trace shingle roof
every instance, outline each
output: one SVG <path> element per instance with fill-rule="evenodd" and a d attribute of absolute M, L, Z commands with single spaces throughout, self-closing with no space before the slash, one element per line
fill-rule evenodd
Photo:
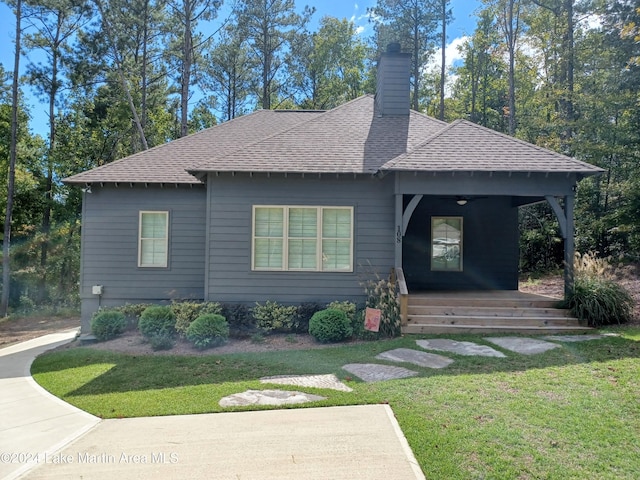
<path fill-rule="evenodd" d="M 447 171 L 571 172 L 591 175 L 603 171 L 596 167 L 463 120 L 448 124 L 413 111 L 407 116 L 378 116 L 373 96 L 366 95 L 327 112 L 291 111 L 259 111 L 80 174 L 64 179 L 68 183 L 114 182 L 195 184 L 200 183 L 197 177 L 207 172 L 374 173 L 381 171 Z"/>
<path fill-rule="evenodd" d="M 306 121 L 321 114 L 323 112 L 261 110 L 181 138 L 132 155 L 119 160 L 73 176 L 63 180 L 68 183 L 86 183 L 99 182 L 112 183 L 116 182 L 190 184 L 201 182 L 187 172 L 187 168 L 215 155 L 224 156 L 242 147 Z"/>
<path fill-rule="evenodd" d="M 419 145 L 426 137 L 442 129 L 447 124 L 415 112 L 406 117 L 382 117 L 375 115 L 374 96 L 366 95 L 320 115 L 306 122 L 242 148 L 228 155 L 217 155 L 190 168 L 191 172 L 208 171 L 231 171 L 309 173 L 375 173 L 387 162 Z"/>
<path fill-rule="evenodd" d="M 572 172 L 586 174 L 602 173 L 602 169 L 589 164 L 500 133 L 465 120 L 457 120 L 432 136 L 415 149 L 388 162 L 383 166 L 381 170 L 436 171 L 472 171 L 543 172 Z"/>

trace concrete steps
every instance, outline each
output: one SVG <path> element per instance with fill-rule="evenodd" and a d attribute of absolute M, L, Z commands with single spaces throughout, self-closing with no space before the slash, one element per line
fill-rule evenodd
<path fill-rule="evenodd" d="M 558 299 L 514 292 L 447 292 L 409 295 L 407 309 L 407 324 L 402 327 L 402 331 L 407 334 L 492 333 L 551 334 L 560 333 L 585 333 L 592 330 L 580 325 L 578 319 L 572 317 L 568 310 L 557 308 Z"/>

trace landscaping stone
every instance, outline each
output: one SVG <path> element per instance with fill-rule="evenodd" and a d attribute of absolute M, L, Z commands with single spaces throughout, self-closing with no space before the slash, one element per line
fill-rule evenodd
<path fill-rule="evenodd" d="M 444 368 L 451 364 L 454 360 L 444 356 L 430 353 L 428 353 L 406 348 L 400 348 L 380 353 L 374 358 L 378 359 L 399 362 L 411 363 L 422 367 L 439 369 Z"/>
<path fill-rule="evenodd" d="M 263 377 L 260 379 L 261 383 L 288 385 L 292 385 L 304 387 L 320 388 L 337 390 L 340 391 L 351 392 L 354 390 L 341 382 L 334 374 L 328 374 L 324 375 L 307 375 L 297 376 L 281 375 L 277 376 Z"/>
<path fill-rule="evenodd" d="M 563 342 L 579 342 L 602 339 L 606 337 L 604 335 L 594 334 L 590 334 L 586 335 L 554 335 L 542 337 L 548 340 Z"/>
<path fill-rule="evenodd" d="M 304 403 L 318 401 L 326 399 L 326 397 L 319 396 L 302 392 L 294 391 L 272 390 L 248 390 L 242 393 L 235 394 L 222 398 L 219 403 L 220 406 L 225 407 L 256 405 L 283 405 Z"/>
<path fill-rule="evenodd" d="M 462 341 L 458 341 L 447 339 L 431 339 L 427 340 L 416 340 L 417 345 L 424 349 L 450 352 L 466 356 L 476 356 L 495 357 L 502 358 L 506 357 L 503 353 L 485 345 L 480 345 L 473 342 Z"/>
<path fill-rule="evenodd" d="M 525 355 L 532 355 L 542 353 L 555 348 L 561 348 L 561 345 L 537 339 L 517 337 L 491 337 L 485 339 L 488 341 L 508 350 Z"/>
<path fill-rule="evenodd" d="M 343 366 L 343 369 L 355 375 L 367 383 L 412 377 L 417 375 L 419 373 L 405 368 L 378 364 L 348 364 Z"/>

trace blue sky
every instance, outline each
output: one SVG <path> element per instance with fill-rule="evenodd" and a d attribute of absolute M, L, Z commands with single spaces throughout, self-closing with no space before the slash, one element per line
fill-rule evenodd
<path fill-rule="evenodd" d="M 369 36 L 372 32 L 372 27 L 366 14 L 368 8 L 376 5 L 376 0 L 364 0 L 357 2 L 351 2 L 343 0 L 320 0 L 304 2 L 300 0 L 296 0 L 296 4 L 301 8 L 306 4 L 317 8 L 312 21 L 316 25 L 323 16 L 331 16 L 350 19 L 358 26 L 363 36 Z M 453 11 L 454 20 L 448 29 L 447 39 L 449 46 L 447 50 L 447 63 L 456 62 L 457 48 L 464 36 L 472 34 L 476 23 L 474 11 L 479 8 L 481 4 L 480 0 L 451 0 L 450 4 Z M 13 61 L 15 29 L 15 20 L 12 10 L 3 2 L 0 6 L 0 62 L 6 71 L 11 71 L 13 67 Z M 33 93 L 26 89 L 27 99 L 32 115 L 31 129 L 35 132 L 44 134 L 47 130 L 46 119 L 46 106 L 33 96 Z M 21 62 L 21 71 L 25 68 L 29 60 L 22 57 Z M 437 53 L 436 58 L 441 57 Z"/>

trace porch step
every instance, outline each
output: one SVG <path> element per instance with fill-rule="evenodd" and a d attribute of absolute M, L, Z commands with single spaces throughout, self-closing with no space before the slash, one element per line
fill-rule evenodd
<path fill-rule="evenodd" d="M 493 291 L 491 292 L 434 292 L 426 294 L 409 294 L 407 301 L 407 323 L 402 328 L 402 332 L 408 334 L 487 333 L 553 334 L 557 333 L 583 333 L 593 329 L 581 326 L 577 318 L 572 317 L 569 310 L 558 308 L 560 302 L 557 298 L 526 294 L 515 291 Z"/>
<path fill-rule="evenodd" d="M 504 316 L 500 316 L 498 312 L 490 316 L 476 315 L 413 315 L 409 314 L 408 319 L 408 325 L 415 324 L 456 325 L 483 326 L 494 326 L 492 327 L 517 325 L 523 327 L 575 327 L 580 326 L 577 319 L 566 316 L 518 316 L 514 315 Z"/>
<path fill-rule="evenodd" d="M 586 327 L 555 327 L 523 326 L 511 325 L 507 326 L 501 325 L 485 325 L 483 326 L 458 324 L 454 325 L 432 324 L 412 324 L 402 327 L 402 333 L 407 334 L 484 334 L 507 333 L 536 335 L 555 334 L 567 333 L 572 334 L 590 333 L 593 329 Z"/>

